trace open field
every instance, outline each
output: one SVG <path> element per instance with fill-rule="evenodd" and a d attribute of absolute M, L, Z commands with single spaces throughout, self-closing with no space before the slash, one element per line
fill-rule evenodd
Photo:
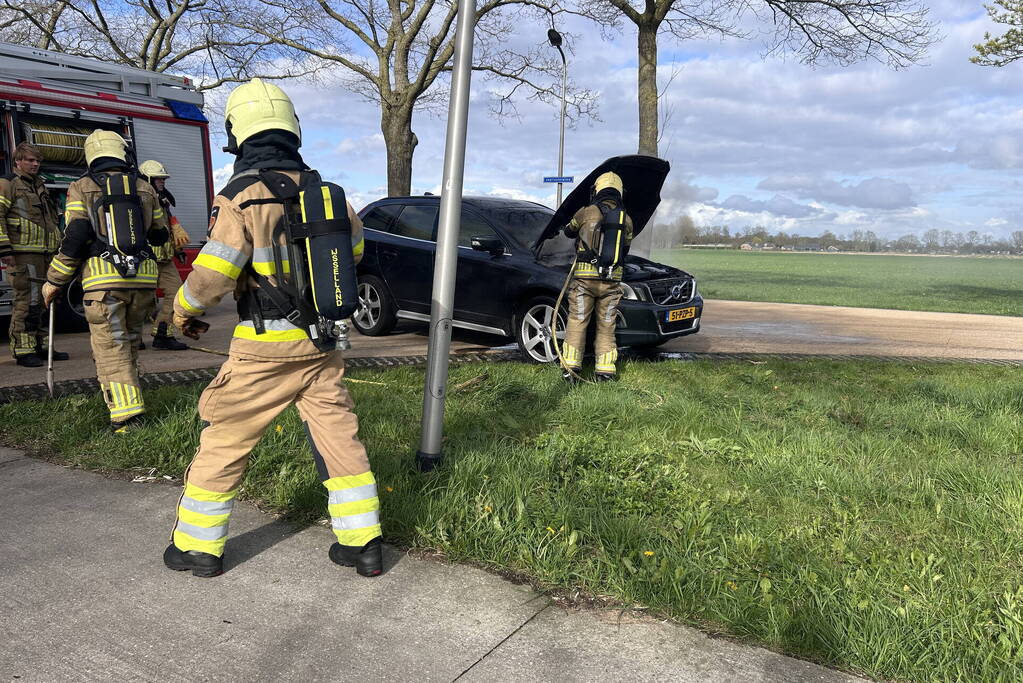
<path fill-rule="evenodd" d="M 731 250 L 674 249 L 653 251 L 653 259 L 683 268 L 697 277 L 701 293 L 708 298 L 914 310 L 1023 316 L 1023 258 L 939 257 L 908 255 L 832 254 L 779 252 L 746 252 Z"/>
<path fill-rule="evenodd" d="M 620 384 L 568 388 L 550 368 L 515 364 L 453 367 L 446 425 L 446 467 L 426 476 L 412 472 L 424 372 L 413 368 L 352 372 L 352 389 L 380 487 L 386 536 L 398 543 L 441 550 L 446 556 L 528 575 L 538 586 L 571 588 L 617 600 L 844 669 L 900 680 L 1019 681 L 1023 670 L 1023 377 L 1014 369 L 976 366 L 776 361 L 765 363 L 627 363 Z M 200 428 L 195 409 L 198 386 L 148 391 L 149 425 L 120 438 L 107 433 L 105 409 L 97 395 L 0 406 L 0 432 L 5 442 L 55 454 L 62 462 L 102 470 L 141 468 L 179 477 L 194 452 Z M 298 416 L 290 409 L 280 417 L 254 452 L 242 493 L 305 523 L 324 517 L 326 496 L 316 477 Z"/>

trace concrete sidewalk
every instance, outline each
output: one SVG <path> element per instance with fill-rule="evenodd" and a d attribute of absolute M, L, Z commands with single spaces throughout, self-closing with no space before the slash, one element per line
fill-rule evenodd
<path fill-rule="evenodd" d="M 709 638 L 697 630 L 646 620 L 617 622 L 617 612 L 567 611 L 551 604 L 545 596 L 477 569 L 416 559 L 390 548 L 385 576 L 368 580 L 330 563 L 325 554 L 333 535 L 323 527 L 297 531 L 244 503 L 236 506 L 227 551 L 227 573 L 212 580 L 166 570 L 161 563 L 179 487 L 116 480 L 43 462 L 9 449 L 0 450 L 0 675 L 10 681 L 140 680 L 529 681 L 654 680 L 724 682 L 854 681 L 859 679 L 757 648 Z"/>

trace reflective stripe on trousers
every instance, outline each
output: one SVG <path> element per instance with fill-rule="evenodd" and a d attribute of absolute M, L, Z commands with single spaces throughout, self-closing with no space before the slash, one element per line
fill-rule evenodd
<path fill-rule="evenodd" d="M 371 471 L 359 475 L 334 477 L 323 482 L 329 493 L 328 507 L 333 529 L 339 543 L 343 545 L 360 547 L 382 534 L 379 518 L 379 503 L 375 479 Z"/>
<path fill-rule="evenodd" d="M 183 551 L 199 551 L 222 557 L 228 534 L 229 520 L 237 490 L 224 493 L 208 491 L 190 483 L 186 482 L 177 510 L 177 520 L 173 535 L 174 546 Z"/>

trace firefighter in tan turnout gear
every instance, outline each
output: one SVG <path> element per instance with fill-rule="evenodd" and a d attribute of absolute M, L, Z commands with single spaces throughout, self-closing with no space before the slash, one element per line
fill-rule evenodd
<path fill-rule="evenodd" d="M 591 317 L 595 317 L 595 380 L 607 381 L 615 378 L 618 352 L 615 337 L 617 306 L 623 295 L 621 284 L 623 269 L 620 264 L 627 252 L 633 233 L 632 222 L 624 210 L 622 180 L 616 173 L 606 172 L 595 180 L 591 204 L 579 210 L 565 229 L 566 236 L 576 239 L 576 260 L 568 293 L 568 318 L 562 351 L 563 377 L 572 382 L 582 365 L 587 331 Z"/>
<path fill-rule="evenodd" d="M 157 268 L 150 247 L 162 245 L 168 237 L 167 222 L 155 192 L 149 184 L 135 175 L 128 159 L 126 141 L 113 131 L 96 130 L 85 139 L 84 148 L 88 169 L 87 174 L 70 185 L 65 210 L 65 233 L 59 249 L 50 264 L 42 291 L 46 306 L 51 305 L 61 290 L 80 273 L 84 296 L 85 315 L 90 327 L 90 341 L 102 393 L 109 410 L 111 425 L 115 432 L 123 432 L 145 412 L 137 365 L 137 352 L 143 326 L 154 308 L 154 291 L 157 281 Z"/>
<path fill-rule="evenodd" d="M 16 148 L 14 154 L 14 173 L 0 179 L 0 255 L 13 291 L 13 304 L 9 330 L 11 349 L 18 365 L 29 367 L 41 367 L 47 355 L 47 331 L 43 316 L 43 304 L 40 281 L 44 278 L 48 264 L 60 240 L 57 210 L 39 173 L 42 157 L 41 149 L 23 141 Z M 53 351 L 54 360 L 68 360 L 69 354 Z"/>
<path fill-rule="evenodd" d="M 301 143 L 299 123 L 290 99 L 278 86 L 255 79 L 236 88 L 226 102 L 227 151 L 236 154 L 235 175 L 213 201 L 208 239 L 175 301 L 175 323 L 192 339 L 207 327 L 195 318 L 233 291 L 241 320 L 235 328 L 228 360 L 203 393 L 197 407 L 204 424 L 197 453 L 186 472 L 171 543 L 163 556 L 167 567 L 205 577 L 220 575 L 233 503 L 242 481 L 249 454 L 271 422 L 287 407 L 294 403 L 305 425 L 313 459 L 328 498 L 328 508 L 337 542 L 330 547 L 329 558 L 338 564 L 355 567 L 360 575 L 373 576 L 382 572 L 378 496 L 366 451 L 357 436 L 358 421 L 343 381 L 344 365 L 337 340 L 323 322 L 344 320 L 358 306 L 354 268 L 363 251 L 362 226 L 340 187 L 324 182 L 305 165 L 298 151 Z"/>
<path fill-rule="evenodd" d="M 139 165 L 139 173 L 156 191 L 170 227 L 170 237 L 165 244 L 153 249 L 154 257 L 158 265 L 158 279 L 157 286 L 163 295 L 157 312 L 152 331 L 153 340 L 152 348 L 162 350 L 188 350 L 188 346 L 174 338 L 172 320 L 174 299 L 182 282 L 180 275 L 173 261 L 174 257 L 189 243 L 189 237 L 170 209 L 177 203 L 166 186 L 169 175 L 162 164 L 155 160 L 148 160 Z"/>

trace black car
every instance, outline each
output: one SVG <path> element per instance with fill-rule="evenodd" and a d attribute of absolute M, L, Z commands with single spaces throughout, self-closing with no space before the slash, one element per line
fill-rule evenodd
<path fill-rule="evenodd" d="M 465 197 L 462 206 L 454 313 L 454 327 L 516 338 L 520 349 L 536 362 L 551 362 L 557 358 L 549 335 L 553 308 L 574 258 L 574 242 L 561 235 L 534 245 L 555 214 L 550 208 L 533 202 L 485 197 Z M 359 212 L 365 228 L 365 252 L 358 269 L 361 307 L 353 317 L 354 326 L 364 335 L 376 336 L 388 334 L 399 319 L 429 322 L 436 236 L 440 197 L 430 195 L 381 199 L 372 203 Z M 703 303 L 693 276 L 681 270 L 629 255 L 624 267 L 624 297 L 619 307 L 617 337 L 620 346 L 655 346 L 672 338 L 698 332 Z M 563 338 L 565 303 L 557 323 L 558 339 Z"/>

